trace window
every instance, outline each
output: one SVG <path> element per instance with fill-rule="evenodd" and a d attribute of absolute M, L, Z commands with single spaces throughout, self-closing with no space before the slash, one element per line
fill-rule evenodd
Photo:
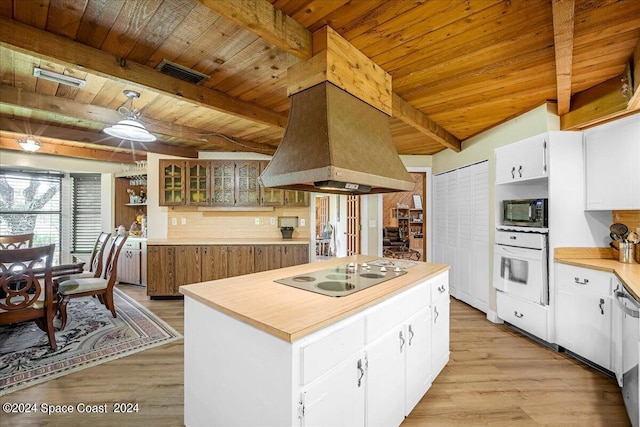
<path fill-rule="evenodd" d="M 41 246 L 56 243 L 56 258 L 59 258 L 61 229 L 61 190 L 62 174 L 56 173 L 26 171 L 3 169 L 0 173 L 0 234 L 17 234 L 34 233 L 33 246 Z"/>
<path fill-rule="evenodd" d="M 101 179 L 100 174 L 71 174 L 72 212 L 72 238 L 71 251 L 75 253 L 91 253 L 96 238 L 102 230 L 101 223 Z"/>

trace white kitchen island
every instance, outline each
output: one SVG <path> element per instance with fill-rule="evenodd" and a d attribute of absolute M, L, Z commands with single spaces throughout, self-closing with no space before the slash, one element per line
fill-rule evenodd
<path fill-rule="evenodd" d="M 344 297 L 332 297 L 280 284 L 274 280 L 353 263 L 395 261 L 361 256 L 330 260 L 180 287 L 180 292 L 185 295 L 185 426 L 319 426 L 398 425 L 424 395 L 449 358 L 449 289 L 447 265 L 416 262 L 400 276 Z"/>

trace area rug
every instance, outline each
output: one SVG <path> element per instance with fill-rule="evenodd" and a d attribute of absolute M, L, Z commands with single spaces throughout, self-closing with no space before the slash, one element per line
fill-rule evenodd
<path fill-rule="evenodd" d="M 52 350 L 49 345 L 47 335 L 36 326 L 34 322 L 26 322 L 0 328 L 0 396 L 74 372 L 174 341 L 183 338 L 180 334 L 163 321 L 115 287 L 114 296 L 117 316 L 114 320 L 111 314 L 96 298 L 88 297 L 72 299 L 67 306 L 68 320 L 66 329 L 56 332 L 57 350 Z"/>

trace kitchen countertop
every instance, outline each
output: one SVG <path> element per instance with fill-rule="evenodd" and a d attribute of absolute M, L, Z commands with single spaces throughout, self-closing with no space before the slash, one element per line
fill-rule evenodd
<path fill-rule="evenodd" d="M 407 289 L 414 285 L 448 270 L 450 265 L 419 262 L 406 270 L 407 274 L 398 277 L 343 297 L 332 297 L 276 283 L 274 280 L 315 271 L 346 265 L 351 262 L 368 262 L 381 258 L 360 255 L 344 258 L 338 258 L 219 280 L 180 286 L 181 293 L 217 310 L 254 326 L 264 331 L 289 342 L 294 341 L 365 309 Z"/>
<path fill-rule="evenodd" d="M 231 238 L 190 238 L 186 239 L 147 239 L 147 245 L 231 245 L 258 245 L 285 244 L 283 245 L 310 244 L 310 239 L 295 239 L 267 238 L 235 239 Z"/>
<path fill-rule="evenodd" d="M 640 301 L 640 264 L 636 263 L 622 263 L 613 258 L 613 254 L 611 250 L 607 248 L 556 248 L 554 261 L 570 265 L 595 269 L 612 273 L 616 275 L 625 287 L 636 299 Z"/>

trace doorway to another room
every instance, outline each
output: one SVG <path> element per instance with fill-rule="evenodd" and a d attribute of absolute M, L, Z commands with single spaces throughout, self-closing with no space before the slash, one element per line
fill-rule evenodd
<path fill-rule="evenodd" d="M 426 172 L 409 172 L 415 183 L 413 191 L 408 192 L 388 193 L 383 195 L 383 256 L 394 257 L 423 261 L 427 261 L 426 214 L 427 210 L 426 177 Z"/>

